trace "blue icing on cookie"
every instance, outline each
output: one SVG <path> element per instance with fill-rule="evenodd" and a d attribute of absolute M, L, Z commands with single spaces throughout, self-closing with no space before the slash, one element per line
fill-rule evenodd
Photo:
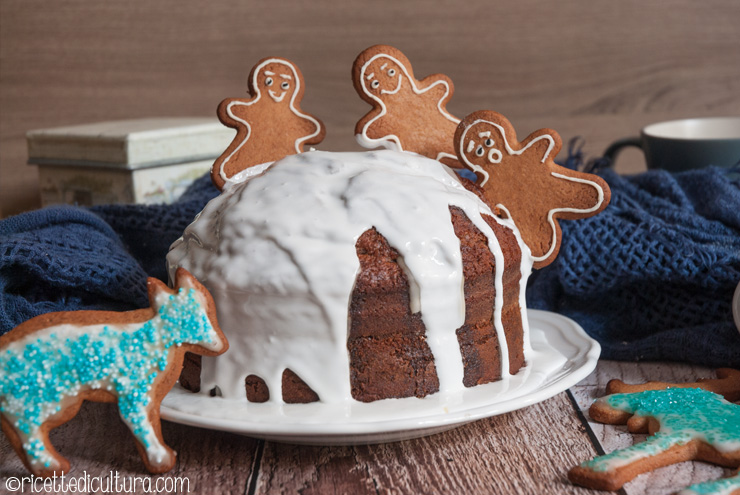
<path fill-rule="evenodd" d="M 9 344 L 0 354 L 0 412 L 24 438 L 23 445 L 30 462 L 48 467 L 53 460 L 39 434 L 40 425 L 61 410 L 66 400 L 72 400 L 83 389 L 104 389 L 117 396 L 120 415 L 146 450 L 155 439 L 149 420 L 147 407 L 151 401 L 150 393 L 157 375 L 167 367 L 169 350 L 184 343 L 212 343 L 216 335 L 203 305 L 196 299 L 196 290 L 181 288 L 176 295 L 168 295 L 158 309 L 155 318 L 144 322 L 113 325 L 92 324 L 87 326 L 59 325 L 49 328 L 50 332 L 41 338 L 34 338 L 34 334 Z"/>
<path fill-rule="evenodd" d="M 720 495 L 731 494 L 736 490 L 740 490 L 740 474 L 732 477 L 692 485 L 680 492 L 679 495 Z"/>
<path fill-rule="evenodd" d="M 613 394 L 600 400 L 612 408 L 643 417 L 654 417 L 660 424 L 660 431 L 643 442 L 585 462 L 581 465 L 594 471 L 604 472 L 665 451 L 677 445 L 683 445 L 693 440 L 700 440 L 712 446 L 721 452 L 740 450 L 740 406 L 730 403 L 717 394 L 697 388 L 669 388 L 667 389 L 624 394 Z"/>

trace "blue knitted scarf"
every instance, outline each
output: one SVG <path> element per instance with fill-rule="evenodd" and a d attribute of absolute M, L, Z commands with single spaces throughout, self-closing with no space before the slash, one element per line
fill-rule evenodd
<path fill-rule="evenodd" d="M 594 218 L 573 222 L 563 222 L 563 244 L 556 262 L 532 276 L 527 293 L 528 306 L 562 313 L 577 321 L 603 346 L 603 358 L 627 360 L 674 360 L 714 366 L 740 367 L 740 334 L 733 324 L 730 306 L 733 291 L 740 280 L 740 186 L 725 169 L 710 168 L 673 175 L 659 170 L 623 178 L 608 170 L 601 172 L 613 191 L 610 207 Z M 15 216 L 0 222 L 0 335 L 33 316 L 52 311 L 87 309 L 127 310 L 147 306 L 146 275 L 166 280 L 165 257 L 169 247 L 209 200 L 218 194 L 207 175 L 195 182 L 177 203 L 168 206 L 109 205 L 90 208 L 52 207 Z"/>

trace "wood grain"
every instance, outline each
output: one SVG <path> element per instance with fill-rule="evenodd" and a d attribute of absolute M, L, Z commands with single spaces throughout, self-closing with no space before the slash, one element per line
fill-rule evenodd
<path fill-rule="evenodd" d="M 76 417 L 66 424 L 51 432 L 50 439 L 59 452 L 70 460 L 72 468 L 69 475 L 76 477 L 90 476 L 113 480 L 111 473 L 117 473 L 120 478 L 136 477 L 155 480 L 163 476 L 186 478 L 191 493 L 202 494 L 244 493 L 258 441 L 247 437 L 190 427 L 163 421 L 162 428 L 164 440 L 178 452 L 177 464 L 172 471 L 160 476 L 153 476 L 148 473 L 136 449 L 132 435 L 119 418 L 115 404 L 85 403 Z M 0 494 L 10 493 L 3 484 L 8 477 L 30 476 L 3 435 L 0 439 Z"/>
<path fill-rule="evenodd" d="M 429 437 L 388 444 L 350 447 L 308 447 L 266 443 L 255 493 L 300 493 L 304 495 L 329 493 L 374 494 L 408 493 L 441 494 L 457 493 L 578 494 L 591 492 L 571 485 L 566 478 L 567 469 L 581 459 L 594 455 L 593 447 L 584 434 L 567 395 L 563 393 L 544 402 L 516 412 L 472 423 L 456 429 Z M 553 429 L 562 433 L 553 435 Z"/>
<path fill-rule="evenodd" d="M 548 493 L 581 494 L 590 492 L 568 484 L 565 474 L 570 466 L 594 454 L 593 446 L 585 435 L 565 393 L 539 404 L 510 414 L 480 421 L 430 437 L 389 444 L 348 447 L 322 447 L 298 446 L 259 441 L 231 434 L 194 428 L 163 422 L 163 434 L 168 443 L 178 451 L 178 464 L 167 476 L 187 478 L 191 492 L 227 494 L 262 493 L 300 493 L 304 494 L 359 493 L 510 493 L 533 494 Z M 72 475 L 109 476 L 110 471 L 117 471 L 121 477 L 146 476 L 127 429 L 120 421 L 113 405 L 85 404 L 78 417 L 53 432 L 52 439 L 62 454 L 68 456 L 73 466 Z M 4 437 L 0 441 L 0 478 L 25 476 L 26 472 Z"/>
<path fill-rule="evenodd" d="M 187 478 L 191 491 L 198 493 L 317 493 L 543 493 L 555 485 L 559 493 L 586 493 L 580 489 L 570 486 L 564 476 L 568 466 L 593 453 L 592 446 L 579 429 L 578 422 L 564 393 L 543 403 L 508 415 L 481 421 L 431 437 L 391 444 L 349 447 L 313 447 L 266 443 L 248 438 L 214 431 L 209 431 L 163 422 L 164 437 L 178 452 L 178 466 L 166 476 Z M 76 418 L 52 433 L 52 441 L 73 464 L 71 475 L 108 476 L 112 469 L 122 476 L 146 476 L 127 429 L 120 421 L 112 405 L 86 404 Z M 0 442 L 0 478 L 28 475 L 4 438 Z M 550 431 L 563 428 L 564 434 L 554 439 Z M 260 462 L 254 462 L 256 451 Z"/>
<path fill-rule="evenodd" d="M 372 3 L 334 0 L 275 2 L 218 1 L 204 5 L 194 0 L 91 2 L 83 0 L 0 0 L 0 216 L 12 214 L 38 206 L 37 170 L 26 164 L 25 132 L 32 129 L 107 120 L 153 116 L 213 116 L 219 100 L 245 94 L 247 72 L 256 61 L 270 53 L 291 58 L 302 68 L 308 85 L 303 108 L 323 118 L 329 134 L 320 149 L 354 150 L 353 125 L 369 108 L 355 94 L 348 75 L 355 55 L 373 43 L 395 44 L 409 56 L 419 77 L 441 71 L 452 78 L 457 88 L 448 108 L 459 117 L 479 109 L 492 109 L 507 115 L 521 136 L 541 127 L 557 128 L 565 142 L 576 135 L 584 137 L 586 155 L 597 156 L 614 139 L 636 133 L 644 124 L 669 118 L 740 114 L 740 30 L 740 3 L 717 0 L 646 2 L 635 0 L 608 3 L 583 0 L 560 2 L 468 0 L 464 6 L 452 0 L 436 2 L 381 0 Z M 636 171 L 645 165 L 638 151 L 630 151 L 619 161 L 620 170 Z"/>
<path fill-rule="evenodd" d="M 611 379 L 618 378 L 630 384 L 642 383 L 652 380 L 674 382 L 692 382 L 699 378 L 711 378 L 715 377 L 709 369 L 703 367 L 671 363 L 630 363 L 611 361 L 600 361 L 595 372 L 571 390 L 584 415 L 588 418 L 588 410 L 593 400 L 604 395 L 607 382 Z M 730 475 L 731 470 L 700 462 L 684 462 L 641 475 L 623 487 L 626 495 L 666 495 L 674 493 L 679 489 L 693 484 Z M 605 452 L 608 453 L 645 440 L 646 435 L 628 433 L 626 426 L 616 426 L 604 425 L 590 421 L 589 426 Z"/>
<path fill-rule="evenodd" d="M 178 451 L 178 464 L 167 476 L 187 478 L 191 492 L 221 494 L 262 494 L 281 493 L 322 494 L 505 493 L 534 494 L 549 493 L 578 494 L 603 493 L 572 486 L 565 476 L 569 468 L 595 455 L 597 451 L 566 392 L 550 399 L 515 412 L 475 422 L 450 431 L 424 438 L 386 444 L 339 447 L 300 446 L 265 442 L 237 435 L 163 422 L 163 433 L 167 442 Z M 77 418 L 52 433 L 52 441 L 73 464 L 72 474 L 108 477 L 113 470 L 121 476 L 147 476 L 130 436 L 112 404 L 85 404 Z M 677 382 L 712 376 L 707 368 L 670 363 L 626 363 L 601 361 L 593 374 L 570 390 L 585 416 L 592 399 L 602 395 L 609 378 L 620 378 L 629 384 L 655 379 Z M 640 476 L 625 486 L 622 492 L 627 495 L 663 495 L 694 483 L 730 475 L 729 470 L 697 462 L 686 462 Z M 632 435 L 623 427 L 587 423 L 600 448 L 607 452 L 644 440 L 644 435 Z M 0 481 L 10 476 L 25 476 L 26 472 L 4 436 L 0 441 Z M 0 483 L 0 493 L 7 493 Z"/>

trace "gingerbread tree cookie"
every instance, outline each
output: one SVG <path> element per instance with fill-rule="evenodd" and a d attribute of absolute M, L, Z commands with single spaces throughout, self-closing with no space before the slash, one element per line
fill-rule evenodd
<path fill-rule="evenodd" d="M 700 460 L 728 467 L 740 468 L 740 406 L 726 400 L 740 395 L 740 371 L 727 369 L 718 370 L 719 379 L 680 384 L 651 382 L 641 385 L 627 385 L 618 381 L 611 381 L 606 391 L 617 392 L 597 400 L 588 411 L 592 419 L 607 424 L 626 424 L 630 432 L 651 434 L 646 441 L 590 460 L 570 470 L 568 477 L 573 483 L 592 488 L 606 490 L 617 490 L 638 475 L 661 467 L 688 460 Z M 740 476 L 736 476 L 691 486 L 680 493 L 737 493 L 740 489 Z M 724 398 L 710 389 L 723 393 Z"/>
<path fill-rule="evenodd" d="M 213 164 L 211 174 L 213 182 L 220 190 L 224 184 L 238 174 L 258 165 L 269 164 L 286 156 L 304 151 L 304 144 L 312 145 L 321 142 L 325 135 L 324 125 L 318 118 L 302 112 L 299 106 L 305 91 L 303 76 L 297 66 L 288 60 L 276 57 L 270 57 L 261 60 L 250 72 L 248 85 L 249 99 L 230 98 L 222 101 L 218 109 L 218 117 L 223 124 L 237 130 L 237 135 L 227 149 Z M 260 169 L 252 172 L 259 173 Z"/>
<path fill-rule="evenodd" d="M 403 151 L 411 151 L 442 162 L 456 168 L 462 168 L 455 155 L 452 140 L 459 120 L 444 109 L 454 92 L 452 81 L 443 74 L 431 75 L 420 81 L 415 79 L 412 67 L 406 56 L 396 48 L 384 45 L 376 45 L 363 51 L 354 62 L 352 73 L 355 88 L 361 98 L 374 107 L 356 125 L 355 133 L 359 143 L 366 148 L 382 147 Z"/>
<path fill-rule="evenodd" d="M 512 219 L 517 226 L 525 243 L 530 249 L 535 260 L 534 267 L 540 268 L 552 263 L 560 248 L 561 232 L 557 219 L 575 219 L 593 216 L 603 210 L 609 202 L 610 192 L 608 185 L 598 176 L 579 172 L 556 165 L 553 160 L 561 147 L 561 139 L 555 131 L 548 129 L 537 130 L 519 143 L 512 125 L 504 116 L 492 111 L 478 111 L 466 117 L 457 128 L 454 139 L 455 149 L 462 164 L 477 174 L 477 183 L 483 190 L 486 200 L 502 214 Z"/>

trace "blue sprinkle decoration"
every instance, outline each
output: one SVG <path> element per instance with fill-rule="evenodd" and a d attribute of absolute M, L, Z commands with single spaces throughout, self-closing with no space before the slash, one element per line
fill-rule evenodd
<path fill-rule="evenodd" d="M 661 390 L 650 390 L 634 393 L 613 394 L 601 399 L 612 408 L 642 417 L 652 417 L 658 420 L 661 429 L 644 441 L 580 464 L 584 467 L 596 472 L 605 472 L 618 467 L 625 466 L 639 459 L 662 453 L 677 445 L 683 445 L 697 439 L 709 445 L 726 451 L 735 450 L 740 444 L 740 406 L 727 401 L 717 394 L 698 388 L 669 388 Z M 740 487 L 740 474 L 732 477 L 693 485 L 681 493 L 693 494 L 728 493 Z"/>
<path fill-rule="evenodd" d="M 29 338 L 10 343 L 0 356 L 0 410 L 24 439 L 23 446 L 30 463 L 48 468 L 54 460 L 48 452 L 39 431 L 41 425 L 60 410 L 64 400 L 75 396 L 83 389 L 106 389 L 117 396 L 120 415 L 147 450 L 155 437 L 148 418 L 149 393 L 158 374 L 167 367 L 169 349 L 184 344 L 212 344 L 217 335 L 205 313 L 206 309 L 198 300 L 194 289 L 181 288 L 176 295 L 167 297 L 152 320 L 134 324 L 78 326 L 60 336 L 55 330 L 41 338 Z"/>

